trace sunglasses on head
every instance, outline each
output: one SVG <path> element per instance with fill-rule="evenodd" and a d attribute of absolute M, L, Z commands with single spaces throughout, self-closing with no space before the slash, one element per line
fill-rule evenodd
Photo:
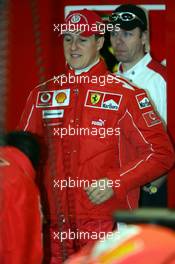
<path fill-rule="evenodd" d="M 139 20 L 143 25 L 143 22 L 139 17 L 134 14 L 130 12 L 116 12 L 115 14 L 114 12 L 110 18 L 110 21 L 115 22 L 119 19 L 125 22 L 129 22 L 135 20 L 135 19 Z"/>

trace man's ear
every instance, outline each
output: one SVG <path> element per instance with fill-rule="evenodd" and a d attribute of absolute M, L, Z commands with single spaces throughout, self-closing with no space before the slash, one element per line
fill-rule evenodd
<path fill-rule="evenodd" d="M 141 35 L 142 40 L 142 44 L 145 45 L 147 44 L 148 40 L 148 31 L 144 31 L 143 33 L 142 31 L 142 37 Z"/>
<path fill-rule="evenodd" d="M 103 46 L 104 42 L 104 37 L 100 37 L 96 40 L 97 42 L 97 51 L 100 51 Z"/>
<path fill-rule="evenodd" d="M 142 32 L 142 37 L 141 35 L 142 40 L 142 44 L 144 48 L 144 52 L 146 52 L 146 53 L 150 51 L 150 46 L 149 35 L 149 31 L 146 31 Z"/>

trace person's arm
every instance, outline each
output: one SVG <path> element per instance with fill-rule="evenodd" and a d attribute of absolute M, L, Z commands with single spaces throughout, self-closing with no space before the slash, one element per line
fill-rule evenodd
<path fill-rule="evenodd" d="M 159 99 L 158 97 L 159 102 L 157 108 L 157 110 L 162 120 L 165 127 L 166 127 L 167 123 L 167 85 L 166 81 L 163 77 L 159 80 L 158 84 L 159 88 L 158 92 L 159 90 Z"/>
<path fill-rule="evenodd" d="M 17 128 L 25 131 L 29 131 L 36 134 L 41 135 L 42 133 L 42 124 L 41 115 L 38 108 L 36 107 L 37 99 L 37 90 L 35 87 L 35 89 L 31 91 L 29 95 L 24 109 L 19 123 Z"/>
<path fill-rule="evenodd" d="M 162 120 L 164 126 L 166 127 L 167 123 L 167 89 L 166 80 L 162 77 L 158 83 L 158 91 L 159 99 L 158 97 L 159 102 L 157 105 L 157 110 Z M 157 192 L 162 185 L 163 185 L 166 180 L 167 175 L 164 175 L 153 181 L 148 184 L 142 188 L 145 192 L 147 192 L 152 195 L 153 194 L 157 193 Z"/>
<path fill-rule="evenodd" d="M 155 180 L 150 183 L 149 183 L 142 187 L 144 188 L 142 188 L 146 193 L 147 191 L 150 195 L 155 194 L 156 194 L 161 186 L 162 186 L 166 179 L 167 175 L 163 175 L 165 176 L 162 176 Z"/>
<path fill-rule="evenodd" d="M 160 119 L 155 113 L 153 107 L 150 105 L 145 107 L 139 105 L 139 98 L 143 98 L 147 96 L 144 90 L 138 89 L 135 91 L 131 90 L 126 105 L 126 112 L 119 122 L 118 125 L 121 131 L 120 144 L 119 146 L 120 150 L 124 147 L 125 142 L 124 138 L 129 138 L 133 146 L 136 146 L 137 151 L 137 155 L 133 156 L 133 158 L 127 161 L 122 155 L 122 151 L 118 152 L 120 153 L 120 157 L 121 166 L 119 170 L 110 170 L 107 174 L 107 178 L 114 179 L 120 178 L 120 188 L 116 188 L 116 192 L 123 196 L 127 194 L 130 191 L 146 184 L 162 175 L 170 169 L 174 163 L 174 152 L 171 144 L 167 134 L 164 129 Z"/>
<path fill-rule="evenodd" d="M 157 89 L 157 94 L 158 98 L 155 100 L 158 102 L 157 105 L 157 110 L 162 120 L 164 126 L 166 127 L 167 123 L 167 88 L 166 81 L 163 77 L 158 76 L 158 80 L 156 80 L 158 91 Z M 149 194 L 153 194 L 157 193 L 159 189 L 164 183 L 167 175 L 164 175 L 144 186 L 143 186 L 142 190 L 149 193 Z"/>

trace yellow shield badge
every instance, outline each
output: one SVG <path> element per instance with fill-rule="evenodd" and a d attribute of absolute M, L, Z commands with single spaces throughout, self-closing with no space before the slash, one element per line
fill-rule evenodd
<path fill-rule="evenodd" d="M 98 103 L 100 99 L 101 95 L 102 94 L 96 93 L 92 93 L 91 96 L 91 103 L 94 105 Z"/>

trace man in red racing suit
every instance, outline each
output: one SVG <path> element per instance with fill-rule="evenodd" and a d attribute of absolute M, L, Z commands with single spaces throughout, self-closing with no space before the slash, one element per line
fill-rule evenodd
<path fill-rule="evenodd" d="M 77 75 L 77 69 L 71 66 L 64 75 L 58 76 L 36 87 L 30 94 L 20 122 L 20 128 L 36 133 L 45 139 L 48 149 L 48 159 L 43 169 L 42 182 L 42 191 L 45 197 L 43 208 L 48 227 L 47 241 L 51 247 L 51 258 L 49 263 L 61 263 L 71 254 L 89 240 L 95 239 L 95 235 L 113 230 L 112 214 L 117 208 L 130 209 L 138 207 L 139 187 L 163 174 L 172 167 L 174 160 L 174 154 L 171 144 L 159 118 L 150 103 L 144 90 L 135 87 L 123 79 L 112 75 L 107 70 L 103 60 L 99 60 L 99 53 L 96 60 Z M 67 78 L 71 76 L 74 82 L 61 83 L 59 79 Z M 92 80 L 96 76 L 96 83 L 89 81 L 79 81 L 81 76 L 85 80 Z M 76 60 L 79 55 L 75 54 L 71 57 Z M 77 51 L 81 44 L 75 44 Z M 101 76 L 105 82 L 104 86 L 101 82 Z M 86 234 L 83 240 L 81 234 Z M 84 10 L 77 13 L 83 14 Z M 76 35 L 75 39 L 81 37 Z"/>

